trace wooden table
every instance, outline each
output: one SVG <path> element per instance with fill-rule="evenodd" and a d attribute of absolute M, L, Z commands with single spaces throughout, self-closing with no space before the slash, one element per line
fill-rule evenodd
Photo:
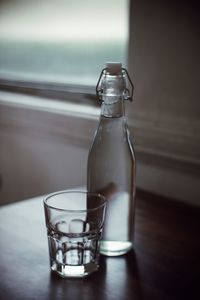
<path fill-rule="evenodd" d="M 84 279 L 61 279 L 49 271 L 48 251 L 42 197 L 32 199 L 0 207 L 0 299 L 17 299 L 21 300 L 32 299 L 56 299 L 89 300 L 95 299 L 110 300 L 143 299 L 147 300 L 184 299 L 191 300 L 200 298 L 196 295 L 200 284 L 200 266 L 199 262 L 200 250 L 200 210 L 186 205 L 176 203 L 140 192 L 137 192 L 137 199 L 135 235 L 135 249 L 124 256 L 118 257 L 101 257 L 101 265 L 100 270 L 91 276 Z"/>

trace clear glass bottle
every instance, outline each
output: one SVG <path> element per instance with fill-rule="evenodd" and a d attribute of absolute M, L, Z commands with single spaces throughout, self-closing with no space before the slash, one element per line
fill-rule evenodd
<path fill-rule="evenodd" d="M 93 142 L 88 155 L 87 178 L 87 189 L 91 192 L 98 192 L 107 196 L 107 209 L 102 240 L 100 244 L 100 253 L 109 256 L 116 256 L 124 254 L 132 248 L 134 225 L 134 205 L 135 183 L 135 160 L 133 148 L 130 138 L 125 116 L 124 103 L 125 100 L 132 100 L 133 86 L 126 70 L 122 67 L 120 63 L 108 63 L 105 69 L 103 69 L 97 85 L 97 95 L 102 103 L 101 108 L 101 114 L 99 124 L 95 134 Z"/>

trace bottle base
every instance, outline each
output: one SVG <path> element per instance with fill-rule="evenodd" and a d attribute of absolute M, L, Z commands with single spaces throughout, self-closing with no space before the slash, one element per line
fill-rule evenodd
<path fill-rule="evenodd" d="M 123 255 L 130 251 L 131 250 L 133 246 L 131 242 L 127 241 L 107 241 L 102 240 L 100 243 L 100 252 L 102 255 L 109 256 L 118 256 Z"/>

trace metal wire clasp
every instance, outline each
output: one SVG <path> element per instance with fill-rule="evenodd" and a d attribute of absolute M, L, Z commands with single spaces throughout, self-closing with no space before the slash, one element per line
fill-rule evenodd
<path fill-rule="evenodd" d="M 127 70 L 125 68 L 121 68 L 122 73 L 118 76 L 123 76 L 126 82 L 126 87 L 124 91 L 124 100 L 133 101 L 133 98 L 134 86 L 129 75 Z M 103 68 L 105 69 L 102 69 L 101 73 L 96 86 L 96 93 L 100 101 L 102 101 L 103 90 L 101 87 L 101 82 L 104 76 L 108 75 L 108 68 Z"/>

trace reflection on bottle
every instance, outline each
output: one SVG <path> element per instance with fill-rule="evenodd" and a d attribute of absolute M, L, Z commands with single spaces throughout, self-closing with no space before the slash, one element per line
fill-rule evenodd
<path fill-rule="evenodd" d="M 111 182 L 109 184 L 97 191 L 97 193 L 99 193 L 104 196 L 107 200 L 111 200 L 113 196 L 117 191 L 117 185 L 115 183 Z"/>

